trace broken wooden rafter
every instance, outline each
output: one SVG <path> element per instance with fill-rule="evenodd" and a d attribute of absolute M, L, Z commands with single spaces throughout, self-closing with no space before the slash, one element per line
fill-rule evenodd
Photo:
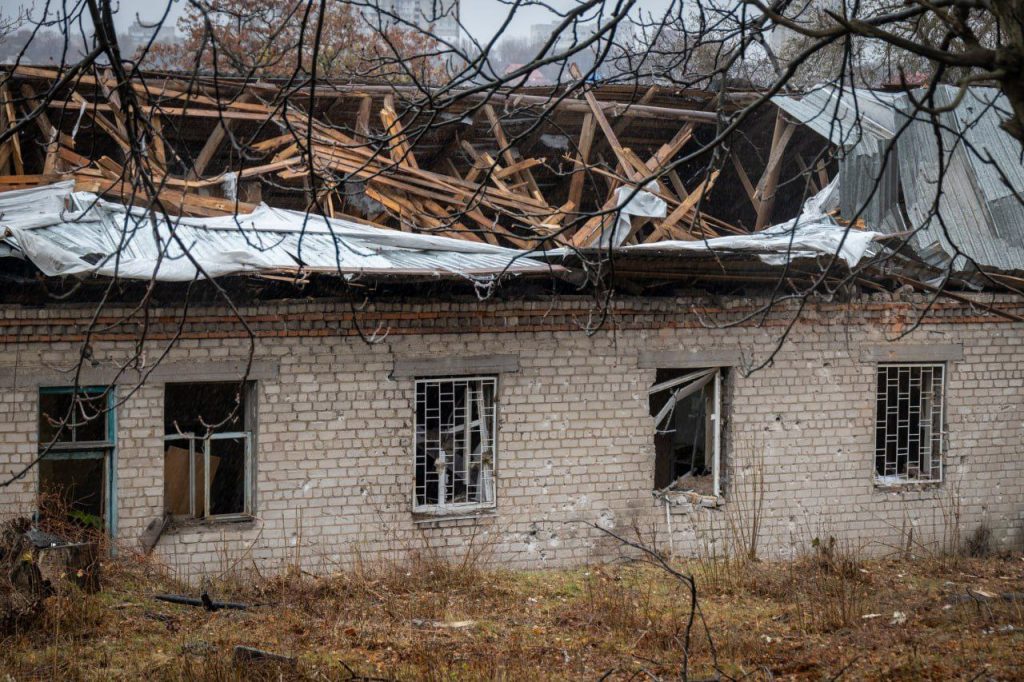
<path fill-rule="evenodd" d="M 746 171 L 735 152 L 730 152 L 730 158 L 739 179 L 755 211 L 759 210 L 760 203 L 756 193 L 756 189 L 753 185 Z"/>
<path fill-rule="evenodd" d="M 154 105 L 140 107 L 141 112 L 147 115 L 151 115 L 155 112 L 168 116 L 245 120 L 257 122 L 278 122 L 282 120 L 281 114 L 268 109 L 259 112 L 209 108 L 191 107 L 185 108 Z M 54 100 L 49 103 L 49 107 L 55 109 L 65 109 L 77 111 L 81 105 L 76 102 Z M 89 102 L 88 107 L 99 113 L 109 113 L 113 107 L 108 103 L 104 102 Z"/>
<path fill-rule="evenodd" d="M 614 154 L 625 172 L 628 179 L 638 182 L 644 175 L 632 170 L 632 166 L 623 153 L 622 146 L 607 119 L 604 112 L 591 91 L 585 89 L 584 97 L 598 125 L 601 129 Z M 570 67 L 570 73 L 577 81 L 582 81 L 582 75 L 577 65 L 573 63 Z"/>
<path fill-rule="evenodd" d="M 151 197 L 123 179 L 79 171 L 75 176 L 75 190 L 94 193 L 102 196 L 115 197 L 126 204 L 148 207 L 166 211 L 172 215 L 179 213 L 201 217 L 212 217 L 225 215 L 250 213 L 256 209 L 257 205 L 215 197 L 204 197 L 196 194 L 167 189 L 161 190 L 155 197 Z"/>
<path fill-rule="evenodd" d="M 395 110 L 393 96 L 385 96 L 385 102 L 379 114 L 384 125 L 384 133 L 390 152 L 391 157 L 395 162 L 419 170 L 419 165 L 416 160 L 406 136 L 400 119 Z"/>
<path fill-rule="evenodd" d="M 581 204 L 585 178 L 585 171 L 593 142 L 596 129 L 596 122 L 592 113 L 587 113 L 584 118 L 577 147 L 578 151 L 574 165 L 568 197 L 568 201 L 578 208 Z"/>
<path fill-rule="evenodd" d="M 529 158 L 531 159 L 524 159 L 502 169 L 494 171 L 493 174 L 501 179 L 519 174 L 523 171 L 531 169 L 537 166 L 543 165 L 545 159 Z"/>
<path fill-rule="evenodd" d="M 656 118 L 662 120 L 690 122 L 697 124 L 713 125 L 718 123 L 719 115 L 715 112 L 616 102 L 599 102 L 595 99 L 596 107 L 606 116 L 621 117 Z M 567 98 L 561 99 L 555 96 L 545 96 L 513 94 L 508 97 L 511 105 L 516 107 L 531 106 L 558 111 L 576 113 L 585 113 L 593 108 L 586 102 Z M 492 100 L 499 99 L 495 96 Z"/>
<path fill-rule="evenodd" d="M 369 143 L 371 135 L 370 132 L 370 119 L 373 99 L 370 95 L 365 95 L 361 98 L 360 105 L 355 122 L 354 131 L 356 138 L 365 143 Z"/>
<path fill-rule="evenodd" d="M 222 145 L 225 138 L 229 136 L 232 129 L 236 123 L 236 119 L 227 118 L 219 120 L 197 156 L 188 175 L 189 179 L 200 178 L 205 172 L 210 162 Z M 243 93 L 238 99 L 246 99 L 250 97 L 247 93 Z"/>
<path fill-rule="evenodd" d="M 0 176 L 0 191 L 7 191 L 17 189 L 22 189 L 52 184 L 66 179 L 65 175 L 57 174 L 30 174 L 28 175 L 4 175 Z"/>
<path fill-rule="evenodd" d="M 504 170 L 489 154 L 476 150 L 474 146 L 468 141 L 462 141 L 462 147 L 467 154 L 472 160 L 474 164 L 473 168 L 486 176 L 500 189 L 505 192 L 512 193 L 512 191 L 499 174 Z"/>
<path fill-rule="evenodd" d="M 684 199 L 664 220 L 657 224 L 651 235 L 644 242 L 651 243 L 659 241 L 667 236 L 679 239 L 694 239 L 693 235 L 677 229 L 678 222 L 692 214 L 696 218 L 696 207 L 703 197 L 711 191 L 719 175 L 719 171 L 715 170 L 710 173 L 707 178 Z"/>
<path fill-rule="evenodd" d="M 649 171 L 655 171 L 661 168 L 672 160 L 692 138 L 694 127 L 693 123 L 687 123 L 682 127 L 670 141 L 661 146 L 658 150 L 645 164 Z"/>
<path fill-rule="evenodd" d="M 528 167 L 522 169 L 510 170 L 518 167 L 518 162 L 512 152 L 512 147 L 505 133 L 500 120 L 491 104 L 486 104 L 483 108 L 484 112 L 487 117 L 499 148 L 501 156 L 505 160 L 507 173 L 519 179 L 520 183 L 525 185 L 529 190 L 529 194 L 540 201 L 546 201 Z"/>
<path fill-rule="evenodd" d="M 768 162 L 755 190 L 755 197 L 758 203 L 755 231 L 760 230 L 766 226 L 770 220 L 774 208 L 775 198 L 784 152 L 797 126 L 786 118 L 780 109 L 777 113 L 772 139 Z"/>
<path fill-rule="evenodd" d="M 24 166 L 19 136 L 15 133 L 5 141 L 0 149 L 0 172 L 9 161 L 13 161 L 14 171 L 19 175 L 24 173 Z M 5 130 L 16 127 L 17 117 L 10 91 L 5 81 L 0 87 L 0 107 L 2 111 L 0 115 L 0 128 Z"/>
<path fill-rule="evenodd" d="M 193 105 L 204 105 L 215 109 L 220 108 L 227 110 L 235 109 L 255 113 L 262 113 L 271 111 L 265 105 L 234 100 L 224 100 L 194 92 L 164 87 L 150 87 L 147 81 L 131 81 L 130 86 L 135 92 L 147 100 L 184 100 Z M 45 80 L 57 80 L 62 74 L 56 69 L 27 66 L 21 65 L 14 70 L 14 75 L 38 78 Z M 75 78 L 77 86 L 88 85 L 99 87 L 102 79 L 86 74 L 81 74 Z"/>

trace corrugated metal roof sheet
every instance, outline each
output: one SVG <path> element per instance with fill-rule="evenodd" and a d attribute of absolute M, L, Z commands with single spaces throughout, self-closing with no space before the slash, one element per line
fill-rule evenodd
<path fill-rule="evenodd" d="M 891 233 L 915 228 L 914 246 L 922 253 L 937 243 L 960 270 L 968 266 L 967 258 L 983 266 L 1009 270 L 1024 269 L 1024 170 L 1020 144 L 999 126 L 1010 110 L 1005 97 L 992 88 L 970 88 L 955 108 L 938 114 L 940 139 L 930 116 L 914 112 L 914 101 L 905 93 L 894 94 L 826 86 L 799 98 L 780 96 L 772 99 L 780 108 L 845 150 L 840 162 L 841 214 L 849 218 L 860 210 L 869 227 Z M 942 84 L 935 92 L 935 107 L 952 107 L 959 89 Z M 910 224 L 903 220 L 898 198 L 901 190 Z M 885 157 L 885 151 L 895 137 L 895 146 Z M 880 178 L 879 188 L 874 192 L 875 180 Z"/>
<path fill-rule="evenodd" d="M 795 119 L 800 121 L 838 146 L 851 149 L 868 139 L 879 140 L 890 140 L 895 132 L 895 117 L 894 102 L 898 96 L 891 93 L 859 89 L 841 89 L 831 85 L 824 85 L 807 92 L 798 97 L 776 96 L 772 100 L 778 107 Z"/>
<path fill-rule="evenodd" d="M 124 278 L 169 281 L 190 281 L 201 272 L 209 277 L 250 272 L 296 271 L 332 273 L 342 275 L 461 277 L 488 277 L 502 274 L 551 273 L 551 265 L 523 256 L 522 252 L 463 240 L 378 229 L 340 220 L 262 206 L 251 214 L 213 218 L 152 219 L 149 213 L 96 199 L 95 195 L 71 192 L 73 183 L 61 183 L 49 186 L 0 194 L 0 231 L 7 246 L 19 252 L 49 276 L 92 274 Z"/>

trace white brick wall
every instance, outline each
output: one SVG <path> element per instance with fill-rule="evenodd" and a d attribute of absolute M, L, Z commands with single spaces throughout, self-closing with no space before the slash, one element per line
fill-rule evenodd
<path fill-rule="evenodd" d="M 647 393 L 656 371 L 638 368 L 638 353 L 658 350 L 737 349 L 757 361 L 773 348 L 790 312 L 774 312 L 765 327 L 708 328 L 743 314 L 751 301 L 730 301 L 725 310 L 700 300 L 620 300 L 606 329 L 588 337 L 580 327 L 589 313 L 587 300 L 557 302 L 378 305 L 359 315 L 363 328 L 390 327 L 386 342 L 370 347 L 354 335 L 347 303 L 263 304 L 245 311 L 257 333 L 256 359 L 279 364 L 277 375 L 258 384 L 257 520 L 246 524 L 220 524 L 168 532 L 157 551 L 185 577 L 253 566 L 271 572 L 299 558 L 308 571 L 326 570 L 359 558 L 392 557 L 427 546 L 460 556 L 468 542 L 486 544 L 494 561 L 517 567 L 560 566 L 611 557 L 615 544 L 584 522 L 638 527 L 667 545 L 664 509 L 651 498 L 654 451 Z M 874 365 L 860 360 L 861 349 L 902 331 L 914 318 L 909 304 L 873 300 L 811 307 L 770 366 L 747 377 L 732 369 L 725 384 L 726 503 L 723 511 L 671 516 L 676 551 L 695 551 L 694 527 L 713 527 L 724 542 L 727 515 L 738 515 L 754 459 L 763 458 L 765 487 L 762 555 L 783 557 L 806 546 L 815 535 L 834 535 L 883 553 L 904 546 L 907 527 L 921 544 L 941 539 L 956 496 L 965 534 L 984 520 L 1004 546 L 1021 547 L 1024 518 L 1024 392 L 1024 349 L 1019 342 L 1020 326 L 949 304 L 900 344 L 963 343 L 964 361 L 949 363 L 946 399 L 950 449 L 945 484 L 929 491 L 884 493 L 873 487 Z M 468 356 L 518 353 L 521 370 L 499 377 L 498 507 L 495 515 L 416 526 L 411 515 L 413 380 L 389 380 L 394 356 Z M 4 474 L 31 460 L 36 450 L 37 391 L 33 382 L 48 367 L 73 365 L 89 307 L 42 310 L 7 306 L 0 321 L 0 469 Z M 118 539 L 130 546 L 162 508 L 162 383 L 153 381 L 138 389 L 127 383 L 118 389 L 125 402 L 118 410 Z M 166 361 L 202 377 L 204 363 L 246 359 L 249 343 L 240 327 L 216 309 L 196 309 Z M 130 353 L 137 328 L 120 326 L 93 341 L 94 374 L 107 372 Z M 0 516 L 30 512 L 37 483 L 34 469 L 25 479 L 0 490 Z M 146 347 L 149 358 L 161 352 L 180 311 L 161 310 Z"/>

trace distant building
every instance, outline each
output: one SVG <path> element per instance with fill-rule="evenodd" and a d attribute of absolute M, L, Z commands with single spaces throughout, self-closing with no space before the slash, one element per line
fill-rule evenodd
<path fill-rule="evenodd" d="M 150 44 L 165 43 L 175 43 L 178 38 L 172 23 L 163 22 L 159 27 L 152 25 L 144 24 L 136 19 L 128 29 L 119 36 L 120 49 L 123 54 L 131 55 L 139 48 Z"/>
<path fill-rule="evenodd" d="M 556 52 L 562 52 L 573 47 L 573 45 L 584 40 L 590 36 L 594 27 L 588 23 L 577 24 L 575 28 L 571 25 L 560 31 L 561 19 L 543 23 L 531 25 L 530 38 L 533 43 L 540 43 L 548 41 L 553 34 L 558 33 L 553 47 Z"/>
<path fill-rule="evenodd" d="M 459 23 L 460 11 L 460 0 L 380 0 L 377 4 L 383 23 L 393 22 L 388 15 L 395 15 L 401 19 L 431 33 L 444 40 L 454 42 L 462 36 Z"/>

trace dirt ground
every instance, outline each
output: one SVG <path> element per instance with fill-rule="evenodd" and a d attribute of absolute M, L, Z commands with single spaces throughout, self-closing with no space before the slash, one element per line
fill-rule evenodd
<path fill-rule="evenodd" d="M 49 600 L 44 618 L 27 631 L 11 634 L 0 641 L 0 680 L 50 680 L 421 679 L 426 680 L 681 679 L 690 591 L 659 568 L 640 563 L 593 566 L 576 570 L 515 573 L 420 560 L 404 565 L 380 565 L 318 578 L 301 573 L 249 582 L 220 580 L 209 587 L 214 598 L 249 603 L 248 611 L 212 611 L 153 600 L 153 593 L 186 591 L 149 562 L 124 559 L 104 565 L 104 590 L 91 596 L 65 585 Z M 696 575 L 700 610 L 691 633 L 687 679 L 866 679 L 1003 680 L 1024 679 L 1024 556 L 981 559 L 864 560 L 822 552 L 792 563 L 722 561 L 681 563 L 679 567 Z M 234 664 L 234 646 L 248 645 L 298 658 L 295 664 Z"/>

